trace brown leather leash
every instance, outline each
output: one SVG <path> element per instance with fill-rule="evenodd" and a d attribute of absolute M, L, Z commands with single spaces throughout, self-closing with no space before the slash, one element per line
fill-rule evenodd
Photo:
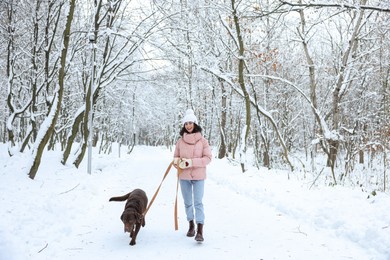
<path fill-rule="evenodd" d="M 150 202 L 147 208 L 143 214 L 144 218 L 152 205 L 162 185 L 162 184 L 170 171 L 172 166 L 173 166 L 173 160 L 169 165 L 165 172 L 165 173 L 159 185 Z M 177 176 L 176 195 L 175 201 L 174 214 L 175 230 L 178 230 L 178 221 L 177 206 L 177 202 L 179 183 L 179 176 L 181 172 L 181 170 L 180 168 L 176 168 L 178 169 Z"/>

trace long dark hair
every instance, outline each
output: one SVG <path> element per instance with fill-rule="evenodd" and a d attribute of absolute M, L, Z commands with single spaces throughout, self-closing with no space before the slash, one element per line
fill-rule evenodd
<path fill-rule="evenodd" d="M 193 133 L 202 132 L 202 128 L 198 125 L 195 122 L 194 124 L 194 128 L 192 132 Z M 179 133 L 181 137 L 182 136 L 183 136 L 184 133 L 189 133 L 186 129 L 184 125 L 183 126 Z"/>

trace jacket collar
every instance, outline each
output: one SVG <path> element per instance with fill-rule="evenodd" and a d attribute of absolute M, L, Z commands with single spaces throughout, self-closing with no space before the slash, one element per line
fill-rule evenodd
<path fill-rule="evenodd" d="M 201 133 L 199 132 L 195 133 L 190 133 L 192 134 L 185 133 L 183 134 L 183 138 L 184 142 L 188 143 L 189 144 L 194 144 L 199 141 L 202 137 Z"/>

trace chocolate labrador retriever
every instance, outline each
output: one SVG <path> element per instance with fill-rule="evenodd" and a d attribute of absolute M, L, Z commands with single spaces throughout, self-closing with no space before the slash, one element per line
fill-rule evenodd
<path fill-rule="evenodd" d="M 108 200 L 111 201 L 123 201 L 127 200 L 126 205 L 125 203 L 125 208 L 121 216 L 121 219 L 124 224 L 124 232 L 129 232 L 131 238 L 130 245 L 136 245 L 136 238 L 142 224 L 143 228 L 145 225 L 145 219 L 143 214 L 145 211 L 147 206 L 148 200 L 146 193 L 140 189 L 136 189 L 131 192 L 125 195 L 117 197 L 113 197 Z"/>

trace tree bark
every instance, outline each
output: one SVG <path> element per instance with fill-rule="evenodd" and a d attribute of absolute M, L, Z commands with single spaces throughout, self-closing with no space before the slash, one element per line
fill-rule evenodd
<path fill-rule="evenodd" d="M 75 138 L 76 138 L 80 124 L 82 123 L 82 120 L 84 115 L 84 111 L 83 111 L 76 115 L 72 125 L 71 132 L 68 137 L 67 140 L 65 148 L 63 153 L 63 157 L 61 161 L 62 164 L 65 165 L 69 157 L 73 144 Z"/>
<path fill-rule="evenodd" d="M 231 5 L 233 12 L 233 18 L 235 26 L 237 36 L 237 40 L 239 45 L 238 66 L 238 82 L 241 89 L 242 90 L 245 103 L 246 114 L 244 131 L 243 135 L 240 139 L 241 140 L 240 149 L 240 161 L 242 172 L 245 172 L 247 169 L 246 163 L 247 141 L 249 136 L 250 130 L 251 116 L 250 101 L 249 94 L 246 88 L 244 77 L 244 65 L 245 63 L 244 58 L 245 52 L 244 41 L 241 32 L 240 22 L 235 4 L 235 0 L 231 0 Z"/>
<path fill-rule="evenodd" d="M 225 131 L 227 120 L 227 95 L 225 87 L 222 79 L 218 79 L 219 84 L 220 82 L 221 90 L 221 98 L 222 96 L 221 103 L 221 110 L 220 127 L 220 131 L 219 129 L 220 135 L 220 144 L 218 152 L 218 158 L 221 159 L 225 157 L 226 155 L 227 150 L 226 139 L 226 131 Z"/>
<path fill-rule="evenodd" d="M 64 89 L 65 69 L 67 57 L 67 53 L 70 40 L 71 24 L 72 24 L 75 7 L 76 0 L 70 0 L 69 5 L 69 11 L 63 35 L 63 48 L 61 52 L 61 56 L 59 73 L 58 78 L 58 87 L 54 96 L 52 105 L 49 110 L 50 111 L 49 115 L 45 120 L 40 129 L 36 142 L 39 142 L 35 148 L 34 153 L 33 163 L 30 169 L 28 174 L 31 179 L 34 179 L 38 170 L 40 164 L 44 149 L 54 131 L 55 126 L 61 107 Z M 46 123 L 48 127 L 46 129 Z M 42 138 L 40 139 L 40 135 Z"/>

